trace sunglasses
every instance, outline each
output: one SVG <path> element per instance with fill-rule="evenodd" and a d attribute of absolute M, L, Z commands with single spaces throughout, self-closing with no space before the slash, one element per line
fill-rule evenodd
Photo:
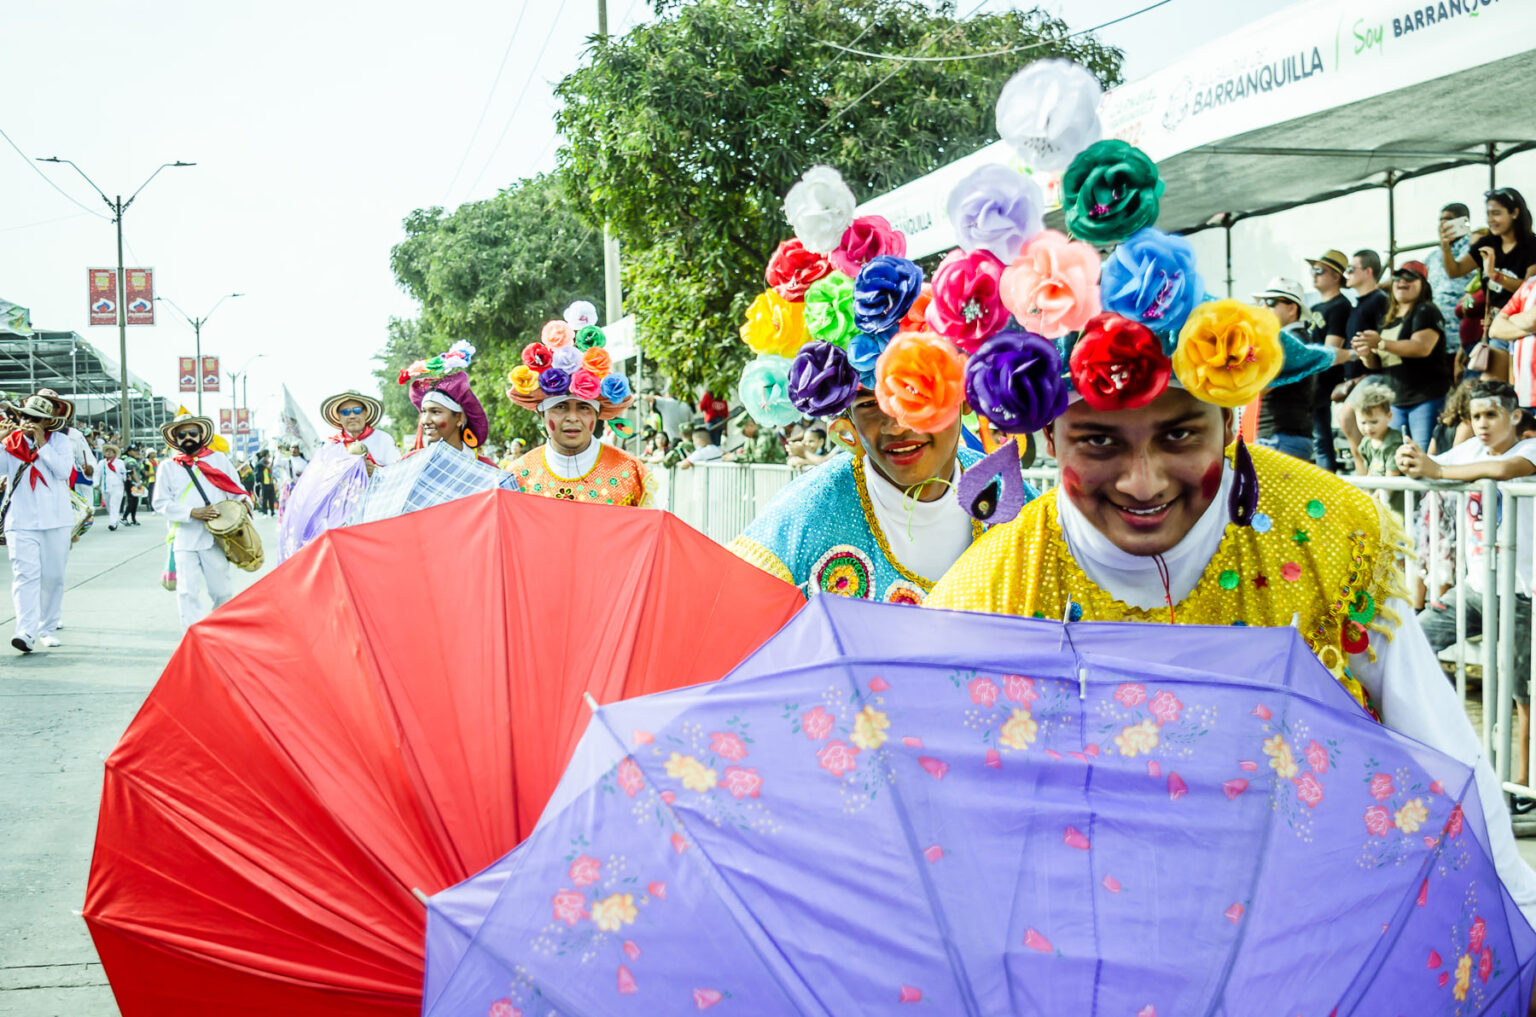
<path fill-rule="evenodd" d="M 345 417 L 360 415 L 367 413 L 366 408 L 362 407 L 356 407 L 354 408 L 342 408 L 337 410 L 338 415 Z"/>
<path fill-rule="evenodd" d="M 1266 307 L 1273 308 L 1283 303 L 1292 303 L 1294 302 L 1283 298 L 1268 297 L 1261 298 L 1261 303 Z"/>

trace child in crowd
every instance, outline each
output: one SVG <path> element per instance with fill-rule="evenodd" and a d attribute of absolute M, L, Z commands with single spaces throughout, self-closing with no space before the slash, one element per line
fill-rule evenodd
<path fill-rule="evenodd" d="M 1397 449 L 1403 444 L 1403 433 L 1391 426 L 1394 392 L 1386 383 L 1368 380 L 1356 386 L 1347 398 L 1361 432 L 1360 455 L 1356 462 L 1356 475 L 1380 477 L 1400 475 L 1396 462 Z"/>
<path fill-rule="evenodd" d="M 1398 450 L 1397 463 L 1403 474 L 1413 478 L 1463 481 L 1511 480 L 1536 474 L 1536 439 L 1520 439 L 1516 429 L 1518 401 L 1515 389 L 1507 383 L 1482 380 L 1473 384 L 1468 393 L 1474 438 L 1431 457 L 1409 441 Z M 1498 508 L 1482 506 L 1480 496 L 1474 493 L 1467 500 L 1469 542 L 1467 578 L 1441 601 L 1433 602 L 1419 615 L 1420 624 L 1436 652 L 1457 641 L 1456 595 L 1463 597 L 1466 613 L 1466 633 L 1469 637 L 1482 633 L 1484 553 L 1493 534 L 1483 520 L 1490 515 L 1496 527 Z M 1530 553 L 1514 555 L 1516 573 L 1514 697 L 1517 703 L 1516 766 L 1513 781 L 1524 784 L 1527 776 L 1526 746 L 1529 741 L 1530 638 L 1532 565 Z M 1533 516 L 1530 500 L 1522 498 L 1517 519 L 1517 548 L 1528 549 L 1532 546 Z"/>

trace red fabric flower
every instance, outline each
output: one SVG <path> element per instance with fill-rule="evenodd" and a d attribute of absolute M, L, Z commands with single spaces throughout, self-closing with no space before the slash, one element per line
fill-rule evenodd
<path fill-rule="evenodd" d="M 553 353 L 551 349 L 541 342 L 533 342 L 524 347 L 521 356 L 523 363 L 529 368 L 536 373 L 542 372 L 551 366 Z"/>
<path fill-rule="evenodd" d="M 766 267 L 765 279 L 768 286 L 778 292 L 781 297 L 792 302 L 802 302 L 806 291 L 812 283 L 831 273 L 832 267 L 827 255 L 806 250 L 798 238 L 791 238 L 780 243 Z"/>
<path fill-rule="evenodd" d="M 1093 409 L 1104 411 L 1138 408 L 1151 402 L 1165 390 L 1172 372 L 1172 364 L 1157 337 L 1142 324 L 1105 311 L 1087 322 L 1070 355 L 1070 371 L 1075 388 Z"/>

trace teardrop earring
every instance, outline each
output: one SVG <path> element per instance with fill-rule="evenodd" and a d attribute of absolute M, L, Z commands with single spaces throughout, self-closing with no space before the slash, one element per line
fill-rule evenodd
<path fill-rule="evenodd" d="M 962 508 L 977 521 L 993 525 L 1009 521 L 1018 516 L 1026 501 L 1019 450 L 1011 438 L 963 473 L 956 490 L 956 496 Z"/>
<path fill-rule="evenodd" d="M 1234 480 L 1229 497 L 1229 519 L 1238 526 L 1250 526 L 1258 506 L 1259 485 L 1253 461 L 1243 438 L 1238 436 L 1233 458 Z"/>
<path fill-rule="evenodd" d="M 465 426 L 462 433 L 462 439 L 464 446 L 470 449 L 474 449 L 478 447 L 478 440 L 469 427 Z"/>
<path fill-rule="evenodd" d="M 847 449 L 856 459 L 863 456 L 865 451 L 851 422 L 843 417 L 839 417 L 830 424 L 828 430 L 829 436 L 833 441 Z"/>

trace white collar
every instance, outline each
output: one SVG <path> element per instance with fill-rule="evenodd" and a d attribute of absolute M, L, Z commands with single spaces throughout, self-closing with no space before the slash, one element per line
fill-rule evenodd
<path fill-rule="evenodd" d="M 1057 513 L 1070 553 L 1089 579 L 1116 599 L 1144 610 L 1164 606 L 1169 595 L 1176 605 L 1186 598 L 1196 585 L 1222 542 L 1229 519 L 1228 500 L 1234 476 L 1230 464 L 1224 466 L 1221 486 L 1215 499 L 1182 540 L 1161 558 L 1168 571 L 1169 581 L 1165 592 L 1155 556 L 1135 556 L 1120 549 L 1086 519 L 1059 486 L 1051 493 L 1057 500 Z"/>
<path fill-rule="evenodd" d="M 573 456 L 563 454 L 554 449 L 551 443 L 546 442 L 542 449 L 545 465 L 554 476 L 562 480 L 575 480 L 584 476 L 594 467 L 602 447 L 600 442 L 593 439 L 583 451 Z"/>
<path fill-rule="evenodd" d="M 925 526 L 946 515 L 946 501 L 954 501 L 953 491 L 960 479 L 961 470 L 957 457 L 949 481 L 952 489 L 939 498 L 931 501 L 923 501 L 907 497 L 906 492 L 887 479 L 869 463 L 866 457 L 862 463 L 867 488 L 873 500 L 883 511 L 880 515 L 910 519 L 913 528 Z"/>

